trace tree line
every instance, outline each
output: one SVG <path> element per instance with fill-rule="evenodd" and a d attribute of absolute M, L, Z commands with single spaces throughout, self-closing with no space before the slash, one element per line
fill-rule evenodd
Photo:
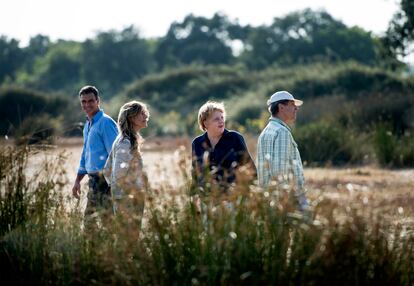
<path fill-rule="evenodd" d="M 119 31 L 114 30 L 98 32 L 95 37 L 80 42 L 63 40 L 51 41 L 47 35 L 37 35 L 31 38 L 27 47 L 20 48 L 18 40 L 0 36 L 0 85 L 13 84 L 48 92 L 72 93 L 83 83 L 94 83 L 104 91 L 104 97 L 114 97 L 129 83 L 148 74 L 191 64 L 214 65 L 241 65 L 250 70 L 262 70 L 272 66 L 284 66 L 322 62 L 336 63 L 352 60 L 366 65 L 396 68 L 402 67 L 403 63 L 398 60 L 404 45 L 403 41 L 397 41 L 400 31 L 406 32 L 409 27 L 399 27 L 398 17 L 392 22 L 386 36 L 393 41 L 373 35 L 359 27 L 349 27 L 322 10 L 316 11 L 306 9 L 275 18 L 271 24 L 254 27 L 249 25 L 244 26 L 222 14 L 218 13 L 209 18 L 187 15 L 183 21 L 172 23 L 165 36 L 153 39 L 141 37 L 137 28 L 131 26 Z M 412 36 L 403 34 L 405 41 L 412 40 Z"/>

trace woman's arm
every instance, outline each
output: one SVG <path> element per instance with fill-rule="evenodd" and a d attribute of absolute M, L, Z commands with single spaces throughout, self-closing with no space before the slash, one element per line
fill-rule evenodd
<path fill-rule="evenodd" d="M 134 163 L 133 156 L 131 153 L 130 147 L 131 145 L 129 139 L 123 139 L 115 146 L 113 151 L 114 153 L 113 157 L 112 172 L 113 173 L 112 177 L 115 183 L 124 190 L 129 189 L 136 179 L 128 175 L 134 167 Z"/>

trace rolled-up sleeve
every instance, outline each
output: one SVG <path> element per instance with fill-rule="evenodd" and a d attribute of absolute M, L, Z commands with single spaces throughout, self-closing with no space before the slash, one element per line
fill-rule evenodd
<path fill-rule="evenodd" d="M 82 151 L 80 159 L 80 161 L 77 173 L 80 174 L 87 174 L 86 165 L 85 167 L 86 162 L 85 155 L 85 147 L 86 149 L 85 142 L 85 128 L 83 132 L 84 134 L 84 139 Z"/>
<path fill-rule="evenodd" d="M 85 167 L 85 148 L 83 148 L 80 160 L 80 162 L 78 170 L 78 172 L 76 173 L 81 174 L 87 174 L 87 171 Z"/>

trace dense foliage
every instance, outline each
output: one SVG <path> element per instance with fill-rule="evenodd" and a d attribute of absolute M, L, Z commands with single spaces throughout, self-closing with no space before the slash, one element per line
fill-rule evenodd
<path fill-rule="evenodd" d="M 115 96 L 128 83 L 149 73 L 190 64 L 211 64 L 243 65 L 250 69 L 263 69 L 273 65 L 285 66 L 289 65 L 324 61 L 334 63 L 351 60 L 373 66 L 382 66 L 382 52 L 387 49 L 378 37 L 357 27 L 348 27 L 340 21 L 335 19 L 325 11 L 315 11 L 306 9 L 288 14 L 284 17 L 275 18 L 271 24 L 257 27 L 244 26 L 222 14 L 216 14 L 210 18 L 189 15 L 181 22 L 173 22 L 164 37 L 153 39 L 142 38 L 135 27 L 127 27 L 120 31 L 111 30 L 98 32 L 95 37 L 80 42 L 61 40 L 53 42 L 46 35 L 37 35 L 31 38 L 28 47 L 20 48 L 18 40 L 0 37 L 0 84 L 16 83 L 28 87 L 32 87 L 46 91 L 59 91 L 71 93 L 85 83 L 92 83 L 101 87 L 106 98 Z"/>

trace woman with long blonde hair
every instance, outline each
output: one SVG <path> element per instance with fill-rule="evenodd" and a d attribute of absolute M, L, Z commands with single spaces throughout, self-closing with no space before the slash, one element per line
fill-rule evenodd
<path fill-rule="evenodd" d="M 119 133 L 113 144 L 111 152 L 105 165 L 104 172 L 105 179 L 111 187 L 114 206 L 114 214 L 123 213 L 127 215 L 131 218 L 137 218 L 139 226 L 140 225 L 144 209 L 145 195 L 145 191 L 147 183 L 147 178 L 144 170 L 140 148 L 143 141 L 140 130 L 148 126 L 149 112 L 145 104 L 137 101 L 132 101 L 123 105 L 120 110 L 118 118 L 118 127 Z M 132 211 L 132 214 L 127 213 Z"/>

